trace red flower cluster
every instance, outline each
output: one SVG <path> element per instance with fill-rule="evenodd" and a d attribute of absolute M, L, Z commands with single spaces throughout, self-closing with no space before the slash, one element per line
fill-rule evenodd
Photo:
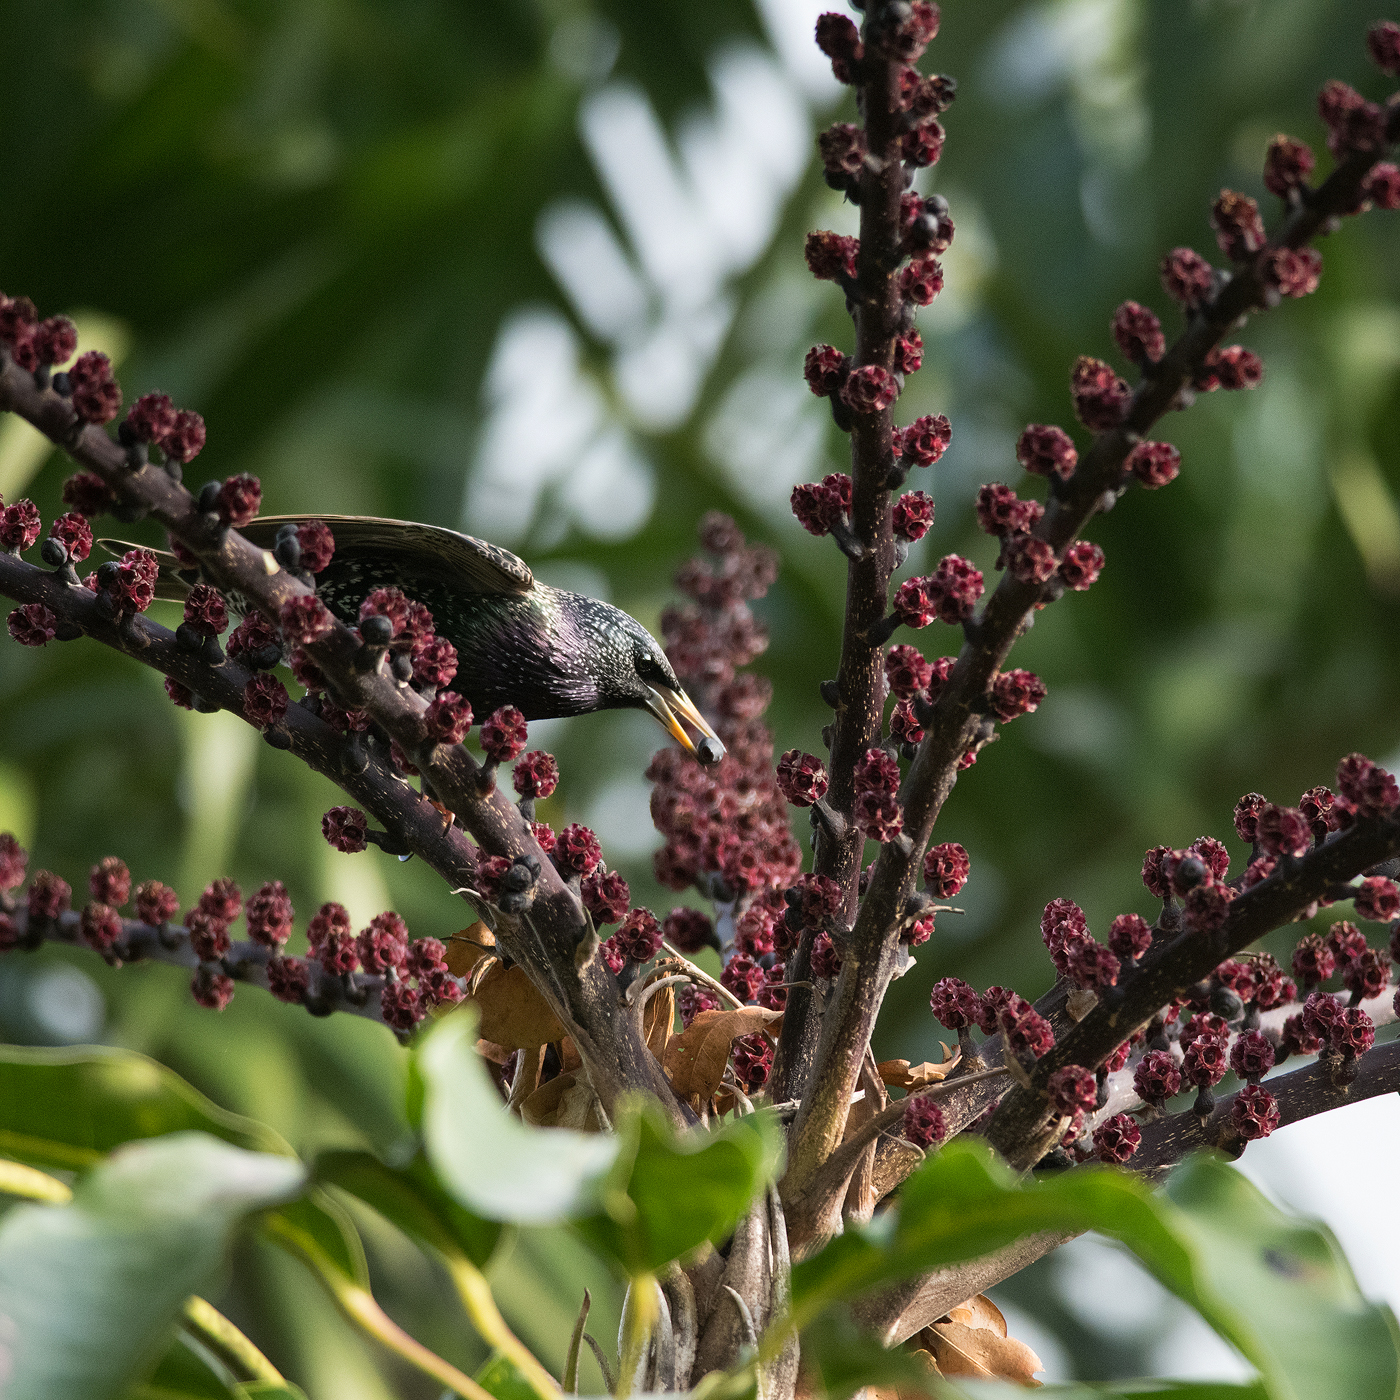
<path fill-rule="evenodd" d="M 833 473 L 827 475 L 822 482 L 794 485 L 790 500 L 791 508 L 799 523 L 810 533 L 819 537 L 827 534 L 840 523 L 848 523 L 852 494 L 851 478 L 847 474 Z"/>
<path fill-rule="evenodd" d="M 1210 221 L 1221 249 L 1232 261 L 1242 262 L 1265 247 L 1266 235 L 1256 200 L 1231 190 L 1223 190 L 1213 205 Z"/>
<path fill-rule="evenodd" d="M 155 443 L 170 458 L 186 464 L 201 451 L 206 441 L 206 425 L 199 414 L 189 410 L 177 410 L 169 397 L 158 392 L 141 396 L 133 403 L 121 428 L 121 439 L 126 442 Z M 255 478 L 244 478 L 256 485 Z"/>
<path fill-rule="evenodd" d="M 672 666 L 727 747 L 726 757 L 707 770 L 675 746 L 655 754 L 646 776 L 656 784 L 651 803 L 653 821 L 667 842 L 654 858 L 658 880 L 678 891 L 708 875 L 717 875 L 739 896 L 789 884 L 801 865 L 801 853 L 787 826 L 786 804 L 772 765 L 772 737 L 760 717 L 771 695 L 767 681 L 738 671 L 766 649 L 767 637 L 747 603 L 764 595 L 776 575 L 776 560 L 769 551 L 748 546 L 730 518 L 712 512 L 701 522 L 700 537 L 710 557 L 694 559 L 678 572 L 677 583 L 694 601 L 663 613 L 662 628 Z M 792 791 L 798 795 L 821 787 L 820 766 L 808 767 L 797 754 L 789 766 Z"/>
<path fill-rule="evenodd" d="M 1126 301 L 1117 308 L 1111 326 L 1113 336 L 1124 356 L 1134 364 L 1154 363 L 1160 360 L 1165 350 L 1165 339 L 1159 318 L 1149 309 L 1134 301 Z"/>
<path fill-rule="evenodd" d="M 1132 394 L 1130 387 L 1104 362 L 1088 356 L 1080 356 L 1073 367 L 1071 375 L 1071 392 L 1077 416 L 1084 425 L 1094 431 L 1104 431 L 1117 427 L 1122 421 Z"/>
<path fill-rule="evenodd" d="M 1272 139 L 1266 153 L 1263 177 L 1265 188 L 1281 198 L 1287 198 L 1306 186 L 1315 166 L 1315 158 L 1310 147 L 1281 133 Z"/>
<path fill-rule="evenodd" d="M 1057 426 L 1033 424 L 1022 431 L 1016 446 L 1017 460 L 1026 471 L 1043 476 L 1056 476 L 1062 480 L 1068 480 L 1077 465 L 1077 450 L 1066 432 Z"/>
<path fill-rule="evenodd" d="M 910 1095 L 906 1101 L 901 1122 L 901 1136 L 918 1147 L 927 1148 L 941 1143 L 946 1135 L 946 1127 L 942 1111 L 934 1100 L 926 1095 Z"/>
<path fill-rule="evenodd" d="M 980 487 L 975 505 L 979 525 L 988 535 L 1003 536 L 1029 533 L 1044 515 L 1044 507 L 1037 501 L 1019 499 L 1013 489 L 1001 483 L 990 483 Z"/>
<path fill-rule="evenodd" d="M 901 623 L 917 629 L 926 626 L 936 618 L 951 624 L 960 624 L 970 618 L 975 604 L 984 592 L 983 574 L 963 557 L 948 554 L 939 564 L 933 575 L 906 580 L 897 588 L 891 610 Z"/>

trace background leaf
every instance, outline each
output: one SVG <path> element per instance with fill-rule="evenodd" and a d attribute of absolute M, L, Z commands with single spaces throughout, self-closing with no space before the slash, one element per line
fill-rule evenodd
<path fill-rule="evenodd" d="M 875 1285 L 994 1250 L 1020 1236 L 1043 1230 L 1096 1231 L 1122 1241 L 1163 1285 L 1192 1306 L 1256 1367 L 1270 1400 L 1298 1400 L 1321 1394 L 1392 1400 L 1400 1375 L 1396 1323 L 1388 1308 L 1364 1300 L 1340 1252 L 1324 1229 L 1283 1215 L 1248 1181 L 1216 1158 L 1199 1156 L 1180 1168 L 1166 1199 L 1132 1177 L 1109 1169 L 1084 1168 L 1021 1185 L 984 1148 L 970 1141 L 954 1140 L 910 1177 L 894 1210 L 861 1231 L 849 1231 L 794 1269 L 794 1301 L 800 1317 L 824 1302 L 851 1298 Z"/>
<path fill-rule="evenodd" d="M 715 1131 L 676 1132 L 655 1107 L 639 1103 L 616 1125 L 623 1144 L 603 1198 L 605 1211 L 579 1220 L 578 1229 L 587 1241 L 619 1261 L 630 1276 L 653 1269 L 688 1252 L 705 1240 L 722 1241 L 774 1178 L 783 1154 L 784 1135 L 776 1116 L 764 1110 L 732 1121 Z"/>
<path fill-rule="evenodd" d="M 148 1057 L 113 1048 L 101 1047 L 78 1050 L 40 1049 L 0 1046 L 0 1147 L 10 1155 L 44 1166 L 83 1168 L 125 1142 L 183 1131 L 201 1131 L 250 1150 L 292 1155 L 292 1150 L 277 1134 L 259 1122 L 223 1110 L 166 1067 Z"/>
<path fill-rule="evenodd" d="M 436 1249 L 463 1254 L 480 1268 L 487 1263 L 501 1235 L 502 1226 L 472 1214 L 449 1197 L 436 1182 L 421 1155 L 406 1168 L 392 1168 L 370 1154 L 361 1152 L 324 1153 L 315 1163 L 315 1178 L 343 1189 L 370 1206 L 410 1236 Z"/>
<path fill-rule="evenodd" d="M 609 1135 L 527 1127 L 507 1112 L 476 1051 L 475 1013 L 466 1007 L 436 1024 L 415 1047 L 415 1065 L 423 1087 L 422 1129 L 427 1156 L 442 1185 L 468 1209 L 491 1219 L 543 1225 L 581 1216 L 594 1210 L 606 1175 L 619 1153 L 619 1140 Z"/>
<path fill-rule="evenodd" d="M 6 1400 L 102 1400 L 119 1395 L 135 1372 L 155 1358 L 185 1297 L 203 1288 L 220 1267 L 233 1234 L 246 1214 L 285 1200 L 302 1189 L 306 1175 L 298 1162 L 284 1157 L 247 1152 L 201 1133 L 181 1133 L 123 1148 L 83 1180 L 68 1206 L 18 1206 L 0 1225 L 0 1315 L 7 1319 L 11 1368 L 6 1384 Z"/>

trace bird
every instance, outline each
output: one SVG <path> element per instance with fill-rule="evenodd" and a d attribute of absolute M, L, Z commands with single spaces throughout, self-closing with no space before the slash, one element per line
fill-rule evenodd
<path fill-rule="evenodd" d="M 460 660 L 452 686 L 480 716 L 511 704 L 528 720 L 578 716 L 608 709 L 634 708 L 648 712 L 700 763 L 713 766 L 725 756 L 724 745 L 685 691 L 659 643 L 640 622 L 610 603 L 538 582 L 525 562 L 497 545 L 444 527 L 377 517 L 342 515 L 272 515 L 258 517 L 239 530 L 254 545 L 269 551 L 298 526 L 319 520 L 329 527 L 336 541 L 332 560 L 314 579 L 317 595 L 340 621 L 357 627 L 361 602 L 375 587 L 394 586 L 432 612 L 436 634 L 453 644 Z M 170 554 L 155 550 L 161 565 L 159 596 L 182 597 L 199 577 Z M 130 547 L 118 541 L 101 542 L 114 553 Z M 238 599 L 229 598 L 229 606 L 239 612 Z"/>

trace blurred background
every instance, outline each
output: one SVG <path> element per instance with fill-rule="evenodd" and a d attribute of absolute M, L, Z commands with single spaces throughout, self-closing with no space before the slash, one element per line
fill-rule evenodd
<path fill-rule="evenodd" d="M 853 113 L 811 40 L 815 0 L 508 0 L 492 5 L 434 0 L 5 0 L 8 81 L 0 86 L 0 287 L 78 320 L 84 343 L 110 352 L 128 397 L 157 388 L 206 416 L 210 442 L 187 479 L 257 473 L 268 510 L 377 513 L 463 528 L 517 550 L 544 580 L 609 598 L 654 627 L 703 511 L 720 507 L 783 557 L 780 581 L 764 602 L 775 747 L 820 750 L 818 682 L 834 673 L 845 571 L 835 547 L 804 535 L 786 509 L 791 485 L 846 466 L 844 440 L 800 378 L 809 345 L 852 341 L 838 293 L 806 275 L 800 245 L 807 228 L 857 229 L 813 163 L 815 131 Z M 1036 926 L 1049 897 L 1076 898 L 1101 937 L 1116 912 L 1152 910 L 1137 875 L 1144 848 L 1214 834 L 1240 855 L 1229 812 L 1244 790 L 1291 803 L 1354 747 L 1387 761 L 1399 752 L 1400 217 L 1374 212 L 1325 242 L 1321 291 L 1248 327 L 1267 374 L 1255 393 L 1209 396 L 1160 431 L 1183 450 L 1183 476 L 1156 496 L 1133 490 L 1088 532 L 1108 554 L 1101 582 L 1044 613 L 1014 656 L 1049 684 L 1041 711 L 1012 725 L 957 786 L 937 830 L 972 853 L 973 879 L 887 1004 L 876 1051 L 918 1060 L 937 1052 L 927 988 L 948 972 L 1037 995 L 1053 978 Z M 1375 0 L 952 0 L 924 67 L 958 77 L 944 160 L 920 179 L 949 198 L 957 228 L 943 296 L 919 317 L 928 351 L 897 412 L 949 414 L 954 445 L 923 481 L 939 513 L 909 572 L 955 549 L 990 572 L 996 552 L 970 511 L 979 483 L 1020 480 L 1011 447 L 1026 421 L 1072 423 L 1067 371 L 1080 352 L 1112 358 L 1113 306 L 1132 296 L 1179 324 L 1154 270 L 1163 251 L 1184 242 L 1213 257 L 1208 204 L 1222 185 L 1260 196 L 1263 149 L 1278 130 L 1323 147 L 1314 94 L 1332 76 L 1383 97 L 1362 45 Z M 157 676 L 93 645 L 32 650 L 0 645 L 0 824 L 80 890 L 93 861 L 112 853 L 193 901 L 211 877 L 286 881 L 301 918 L 336 897 L 360 920 L 395 907 L 416 934 L 447 935 L 465 922 L 462 905 L 419 863 L 333 853 L 317 830 L 337 792 L 227 716 L 193 716 L 169 705 Z M 304 1151 L 357 1142 L 388 1151 L 403 1134 L 403 1053 L 386 1032 L 344 1016 L 322 1023 L 246 990 L 219 1017 L 196 1008 L 173 968 L 107 969 L 92 957 L 50 950 L 0 964 L 0 1036 L 23 1044 L 116 1043 L 159 1057 L 225 1106 L 266 1119 Z M 997 1293 L 1057 1377 L 1153 1373 L 1234 1375 L 1239 1365 L 1106 1244 L 1075 1244 Z M 1400 1301 L 1400 1228 L 1374 1212 L 1400 1137 L 1394 1096 L 1252 1147 L 1245 1167 L 1284 1199 L 1329 1216 L 1372 1294 Z M 641 903 L 674 904 L 652 880 L 646 765 L 660 731 L 631 712 L 533 726 L 532 743 L 557 752 L 565 779 L 541 816 L 594 826 Z M 250 1247 L 218 1301 L 320 1400 L 426 1393 L 351 1336 L 295 1264 Z M 617 1284 L 570 1238 L 549 1232 L 519 1235 L 494 1272 L 516 1326 L 557 1367 L 585 1283 L 602 1338 L 616 1322 Z M 403 1323 L 460 1365 L 480 1356 L 440 1277 L 367 1221 L 379 1296 Z M 0 423 L 0 492 L 56 514 L 68 465 L 21 423 Z M 931 656 L 959 641 L 936 626 L 918 638 Z"/>

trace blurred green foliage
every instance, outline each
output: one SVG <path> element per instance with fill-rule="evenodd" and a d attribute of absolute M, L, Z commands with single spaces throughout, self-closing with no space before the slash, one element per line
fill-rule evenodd
<path fill-rule="evenodd" d="M 1 9 L 11 80 L 0 86 L 0 287 L 85 319 L 86 341 L 117 353 L 127 397 L 159 387 L 209 420 L 209 443 L 190 480 L 255 471 L 271 510 L 363 511 L 472 527 L 518 549 L 545 578 L 582 580 L 654 625 L 701 512 L 719 506 L 783 555 L 783 576 L 765 603 L 776 748 L 820 749 L 818 682 L 835 670 L 844 577 L 837 551 L 802 534 L 784 507 L 790 483 L 844 466 L 844 442 L 799 381 L 807 345 L 852 338 L 838 294 L 804 275 L 800 235 L 814 225 L 854 231 L 856 215 L 793 161 L 843 98 L 815 80 L 804 36 L 821 5 L 562 0 L 466 5 L 439 0 L 12 0 Z M 938 829 L 972 852 L 973 880 L 891 999 L 876 1051 L 922 1059 L 936 1040 L 926 989 L 947 971 L 1036 993 L 1051 980 L 1035 926 L 1047 898 L 1073 896 L 1100 932 L 1115 912 L 1147 908 L 1136 870 L 1145 847 L 1217 834 L 1238 853 L 1229 808 L 1249 788 L 1289 802 L 1355 747 L 1386 761 L 1400 745 L 1395 611 L 1400 583 L 1400 219 L 1375 212 L 1326 239 L 1321 291 L 1248 327 L 1268 374 L 1254 394 L 1212 396 L 1162 426 L 1183 451 L 1183 477 L 1157 496 L 1134 491 L 1089 529 L 1109 558 L 1100 583 L 1044 612 L 1016 654 L 1051 690 L 1042 711 L 1013 725 L 957 786 Z M 1333 75 L 1382 96 L 1361 41 L 1373 7 L 1350 0 L 953 1 L 927 63 L 960 79 L 945 156 L 927 183 L 949 195 L 958 228 L 943 298 L 920 318 L 929 351 L 898 412 L 948 412 L 955 444 L 931 475 L 940 519 L 910 568 L 955 549 L 991 572 L 995 551 L 970 512 L 978 483 L 1019 478 L 1010 448 L 1026 421 L 1070 421 L 1067 368 L 1078 353 L 1110 355 L 1111 309 L 1130 295 L 1175 320 L 1154 272 L 1162 251 L 1181 242 L 1213 253 L 1206 211 L 1221 185 L 1262 197 L 1261 154 L 1276 130 L 1322 145 L 1314 93 Z M 192 900 L 211 877 L 286 880 L 302 917 L 333 896 L 362 918 L 391 905 L 420 933 L 447 934 L 464 922 L 462 906 L 419 864 L 331 853 L 316 828 L 335 791 L 228 718 L 175 712 L 154 675 L 90 645 L 29 651 L 0 645 L 0 823 L 79 888 L 92 861 L 111 852 Z M 0 1033 L 21 1044 L 105 1039 L 161 1058 L 226 1107 L 266 1120 L 300 1149 L 393 1145 L 402 1138 L 403 1054 L 385 1033 L 349 1017 L 322 1023 L 244 991 L 221 1017 L 197 1009 L 171 968 L 110 971 L 90 958 L 49 951 L 0 968 Z M 672 902 L 650 879 L 644 766 L 660 732 L 627 713 L 540 730 L 566 776 L 543 816 L 596 824 L 642 901 Z M 391 1370 L 383 1384 L 309 1284 L 280 1260 L 250 1247 L 220 1304 L 306 1377 L 313 1398 L 419 1393 Z M 578 1245 L 549 1232 L 523 1231 L 496 1274 L 505 1305 L 525 1338 L 557 1366 L 585 1282 L 604 1337 L 619 1302 Z M 426 1342 L 465 1367 L 477 1362 L 441 1281 L 367 1221 L 377 1291 Z M 55 513 L 68 464 L 1 424 L 0 491 Z M 601 305 L 580 309 L 540 253 L 602 226 L 628 278 L 584 258 Z M 930 655 L 960 640 L 933 628 L 919 639 Z M 597 475 L 595 444 L 630 467 Z M 648 164 L 656 130 L 674 166 Z"/>

